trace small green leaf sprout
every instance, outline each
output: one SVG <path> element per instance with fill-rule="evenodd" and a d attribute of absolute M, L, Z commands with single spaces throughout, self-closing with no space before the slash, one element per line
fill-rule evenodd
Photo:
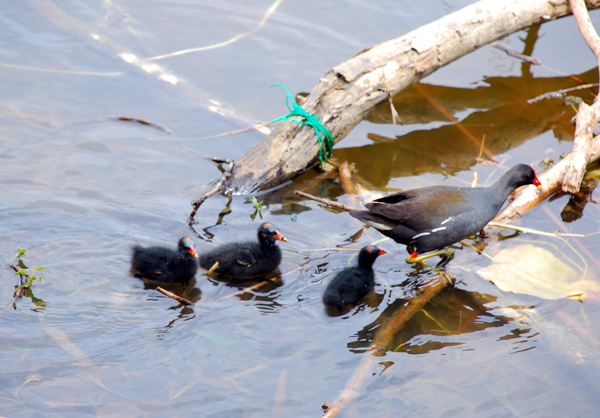
<path fill-rule="evenodd" d="M 257 214 L 258 214 L 261 219 L 262 219 L 262 215 L 261 211 L 263 208 L 263 201 L 261 201 L 259 202 L 256 197 L 252 196 L 250 199 L 250 202 L 254 204 L 256 210 L 255 211 L 251 216 L 250 214 L 252 220 L 254 220 Z"/>
<path fill-rule="evenodd" d="M 31 298 L 32 302 L 38 307 L 33 310 L 42 309 L 47 304 L 44 301 L 35 297 L 31 289 L 33 282 L 37 280 L 44 283 L 44 278 L 41 276 L 36 276 L 37 272 L 47 269 L 46 267 L 33 267 L 29 268 L 25 263 L 26 259 L 22 256 L 28 251 L 17 246 L 17 253 L 9 262 L 10 267 L 15 271 L 15 276 L 20 276 L 20 284 L 14 286 L 15 291 L 14 292 L 12 305 L 15 310 L 16 308 L 16 301 L 24 295 Z M 17 259 L 16 263 L 11 262 Z"/>
<path fill-rule="evenodd" d="M 16 270 L 15 275 L 20 275 L 22 279 L 21 286 L 25 288 L 32 287 L 33 281 L 37 280 L 44 284 L 44 279 L 42 276 L 36 277 L 30 268 L 25 265 L 23 256 L 28 250 L 17 247 L 17 254 L 10 260 L 18 260 L 17 264 L 20 269 Z M 38 272 L 47 269 L 46 267 L 32 267 L 34 272 Z M 16 290 L 19 286 L 15 286 Z M 25 278 L 25 281 L 22 280 Z"/>

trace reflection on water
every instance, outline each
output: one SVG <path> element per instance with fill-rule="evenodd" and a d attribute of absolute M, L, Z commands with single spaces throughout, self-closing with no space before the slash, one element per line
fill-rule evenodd
<path fill-rule="evenodd" d="M 112 56 L 101 46 L 52 22 L 63 12 L 144 57 L 197 43 L 212 44 L 254 28 L 272 3 L 225 3 L 217 5 L 185 2 L 98 5 L 63 0 L 51 2 L 12 3 L 1 17 L 3 62 L 35 68 L 39 71 L 0 66 L 4 82 L 0 106 L 0 247 L 6 260 L 18 245 L 28 249 L 29 264 L 47 267 L 44 284 L 37 283 L 12 309 L 13 271 L 4 266 L 0 300 L 0 415 L 9 417 L 202 416 L 218 417 L 319 416 L 322 402 L 334 402 L 371 352 L 378 331 L 431 277 L 431 272 L 405 264 L 406 249 L 388 240 L 377 244 L 389 252 L 375 264 L 376 288 L 360 305 L 337 317 L 327 316 L 321 297 L 327 284 L 362 247 L 383 237 L 347 215 L 294 195 L 295 188 L 352 205 L 360 199 L 344 194 L 335 173 L 306 172 L 290 185 L 258 198 L 264 201 L 263 218 L 278 225 L 287 239 L 278 275 L 241 283 L 222 276 L 205 278 L 200 270 L 189 286 L 169 285 L 167 289 L 196 303 L 187 307 L 155 290 L 156 285 L 130 276 L 130 246 L 141 242 L 172 243 L 186 234 L 198 238 L 199 250 L 254 236 L 261 220 L 245 197 L 214 196 L 202 205 L 195 225 L 187 225 L 191 202 L 212 186 L 220 170 L 199 154 L 239 159 L 260 137 L 256 132 L 209 140 L 179 142 L 151 127 L 105 119 L 119 114 L 163 123 L 179 138 L 205 136 L 235 130 L 237 123 L 197 107 L 185 94 L 154 83 Z M 420 309 L 393 338 L 375 370 L 367 374 L 354 406 L 339 416 L 591 416 L 599 409 L 597 392 L 599 311 L 593 295 L 582 303 L 569 300 L 546 301 L 533 297 L 502 292 L 474 272 L 492 262 L 468 248 L 462 248 L 448 267 L 457 281 Z M 477 161 L 484 134 L 486 150 L 499 160 L 532 162 L 559 155 L 570 148 L 572 109 L 552 99 L 524 108 L 525 99 L 574 84 L 567 76 L 532 77 L 530 68 L 521 67 L 520 74 L 499 71 L 495 64 L 513 59 L 486 48 L 473 54 L 477 68 L 461 70 L 464 60 L 442 70 L 465 85 L 481 82 L 472 90 L 424 82 L 393 98 L 404 125 L 393 128 L 384 105 L 334 149 L 335 160 L 354 162 L 363 187 L 370 191 L 426 183 L 470 183 L 472 168 L 487 183 L 498 177 L 497 169 Z M 272 120 L 281 113 L 281 102 L 267 90 L 270 84 L 284 83 L 294 91 L 309 90 L 326 69 L 354 55 L 361 48 L 400 35 L 465 4 L 429 1 L 426 8 L 413 3 L 355 1 L 338 4 L 283 2 L 261 31 L 229 47 L 163 61 L 161 65 L 258 120 Z M 586 196 L 557 196 L 520 221 L 546 232 L 561 228 L 584 235 L 598 230 L 599 212 L 594 177 L 590 176 Z M 569 44 L 562 71 L 575 73 L 586 82 L 597 81 L 596 63 L 585 46 L 572 41 L 579 36 L 570 18 L 503 40 L 515 47 L 527 36 L 526 50 L 542 50 L 557 36 Z M 510 240 L 489 241 L 485 252 L 490 256 L 522 240 L 546 243 L 558 252 L 567 248 L 547 237 L 516 233 Z M 592 267 L 600 252 L 594 235 L 569 241 Z M 589 267 L 587 280 L 598 280 L 598 272 Z M 560 216 L 567 202 L 575 216 Z M 117 73 L 121 75 L 95 76 L 74 73 Z M 589 91 L 575 93 L 589 101 Z M 73 71 L 66 75 L 44 69 Z"/>
<path fill-rule="evenodd" d="M 408 322 L 393 338 L 389 350 L 396 352 L 405 352 L 411 354 L 424 354 L 434 350 L 440 350 L 446 347 L 462 345 L 462 335 L 470 333 L 483 331 L 491 327 L 503 327 L 514 319 L 490 313 L 493 308 L 486 308 L 484 304 L 493 302 L 497 299 L 491 295 L 478 294 L 459 289 L 446 288 Z M 358 332 L 356 341 L 348 343 L 348 347 L 354 352 L 363 352 L 369 349 L 373 340 L 374 334 L 386 319 L 406 303 L 404 299 L 396 299 L 392 304 L 388 305 L 378 318 Z M 500 336 L 500 340 L 515 338 L 513 334 L 526 334 L 531 330 L 513 329 L 508 336 Z"/>
<path fill-rule="evenodd" d="M 484 80 L 489 86 L 472 89 L 463 89 L 423 84 L 418 84 L 397 95 L 393 100 L 404 124 L 426 124 L 438 120 L 451 122 L 435 128 L 416 129 L 396 138 L 389 138 L 373 133 L 368 136 L 373 141 L 373 145 L 356 148 L 347 148 L 336 150 L 335 155 L 341 161 L 362 161 L 360 167 L 366 180 L 380 188 L 385 186 L 390 178 L 416 175 L 424 173 L 440 173 L 451 175 L 467 170 L 476 165 L 481 149 L 481 142 L 484 137 L 484 157 L 501 154 L 518 147 L 526 141 L 550 130 L 558 140 L 572 140 L 574 129 L 570 119 L 575 115 L 573 109 L 556 98 L 525 107 L 522 100 L 515 100 L 515 96 L 533 98 L 547 92 L 575 86 L 575 82 L 568 77 L 533 79 L 526 77 L 495 78 L 489 77 Z M 369 120 L 376 123 L 392 123 L 388 106 L 383 105 L 370 116 Z M 598 69 L 594 68 L 576 76 L 590 83 L 598 83 Z M 454 114 L 469 109 L 476 109 L 460 120 L 454 118 Z M 588 101 L 591 91 L 573 92 Z M 444 109 L 444 114 L 439 114 L 439 109 Z M 536 157 L 541 161 L 544 157 Z"/>

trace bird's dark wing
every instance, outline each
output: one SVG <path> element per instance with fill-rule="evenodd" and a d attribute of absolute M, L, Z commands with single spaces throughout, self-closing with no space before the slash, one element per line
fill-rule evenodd
<path fill-rule="evenodd" d="M 471 193 L 470 190 L 479 190 L 477 189 L 460 188 L 441 186 L 433 186 L 425 188 L 412 190 L 388 196 L 388 201 L 397 201 L 397 203 L 386 203 L 379 199 L 366 205 L 369 211 L 395 222 L 400 223 L 416 231 L 423 231 L 439 227 L 446 219 L 470 211 L 471 205 L 468 198 Z"/>
<path fill-rule="evenodd" d="M 255 262 L 256 261 L 254 256 L 250 250 L 244 249 L 244 250 L 239 252 L 236 256 L 236 263 L 241 266 L 248 267 L 252 266 Z"/>

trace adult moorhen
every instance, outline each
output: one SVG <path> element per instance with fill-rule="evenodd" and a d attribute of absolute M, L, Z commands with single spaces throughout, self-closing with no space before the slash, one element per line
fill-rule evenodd
<path fill-rule="evenodd" d="M 396 193 L 376 200 L 366 205 L 368 210 L 351 211 L 350 215 L 377 229 L 383 234 L 402 244 L 406 244 L 410 254 L 406 262 L 418 262 L 433 255 L 439 255 L 440 253 L 429 254 L 418 258 L 418 254 L 442 249 L 482 230 L 496 215 L 509 195 L 520 186 L 532 184 L 542 187 L 533 168 L 527 165 L 520 164 L 511 168 L 492 186 L 485 188 L 472 188 L 441 186 L 433 186 Z"/>
<path fill-rule="evenodd" d="M 323 303 L 329 307 L 338 308 L 342 308 L 347 305 L 352 305 L 358 302 L 374 288 L 374 274 L 372 266 L 378 256 L 386 253 L 386 251 L 371 245 L 369 245 L 362 248 L 358 255 L 358 265 L 355 267 L 348 267 L 338 273 L 328 285 L 323 296 Z"/>
<path fill-rule="evenodd" d="M 240 278 L 248 278 L 259 275 L 268 273 L 276 269 L 279 265 L 282 258 L 282 254 L 280 248 L 274 244 L 277 241 L 288 241 L 273 224 L 266 222 L 261 225 L 258 229 L 258 242 L 252 242 L 234 243 L 226 244 L 215 249 L 208 253 L 201 255 L 199 259 L 199 264 L 206 269 L 211 269 L 217 261 L 219 264 L 215 271 L 221 273 Z"/>
<path fill-rule="evenodd" d="M 149 247 L 145 248 L 137 245 L 132 248 L 132 267 L 136 271 L 143 277 L 159 282 L 178 283 L 176 282 L 186 283 L 194 277 L 198 269 L 198 255 L 196 252 L 193 240 L 189 237 L 182 237 L 179 242 L 177 250 L 160 246 Z"/>

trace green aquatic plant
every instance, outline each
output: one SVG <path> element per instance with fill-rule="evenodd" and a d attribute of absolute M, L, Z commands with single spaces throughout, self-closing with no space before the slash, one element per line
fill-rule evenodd
<path fill-rule="evenodd" d="M 258 214 L 261 219 L 262 219 L 262 215 L 261 211 L 263 208 L 263 201 L 261 201 L 259 202 L 256 197 L 252 196 L 250 199 L 250 202 L 254 205 L 256 210 L 255 211 L 252 215 L 250 215 L 253 220 L 254 220 L 257 214 Z"/>
<path fill-rule="evenodd" d="M 15 276 L 20 274 L 21 278 L 21 286 L 25 288 L 32 287 L 33 281 L 37 280 L 44 284 L 44 279 L 42 276 L 36 277 L 30 268 L 25 265 L 23 255 L 28 251 L 17 246 L 17 254 L 10 261 L 17 259 L 17 265 L 19 269 L 16 269 Z M 36 272 L 47 269 L 47 267 L 32 267 L 33 271 Z M 16 290 L 19 286 L 15 285 Z"/>
<path fill-rule="evenodd" d="M 16 300 L 20 298 L 24 295 L 31 298 L 33 303 L 38 306 L 45 306 L 46 303 L 42 300 L 35 297 L 31 291 L 31 287 L 36 280 L 44 284 L 44 278 L 41 276 L 36 276 L 37 272 L 47 269 L 47 267 L 36 267 L 34 266 L 30 268 L 25 264 L 26 259 L 22 256 L 28 251 L 17 246 L 17 253 L 9 262 L 10 267 L 15 271 L 15 276 L 20 276 L 20 285 L 14 285 L 13 306 L 16 310 Z M 16 263 L 11 262 L 17 259 Z"/>

